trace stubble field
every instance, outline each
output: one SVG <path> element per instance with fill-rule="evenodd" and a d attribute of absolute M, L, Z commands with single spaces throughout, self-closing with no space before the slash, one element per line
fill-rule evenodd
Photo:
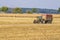
<path fill-rule="evenodd" d="M 53 23 L 51 24 L 33 24 L 33 20 L 36 19 L 36 16 L 40 16 L 42 14 L 0 14 L 0 40 L 60 40 L 60 14 L 53 14 Z"/>

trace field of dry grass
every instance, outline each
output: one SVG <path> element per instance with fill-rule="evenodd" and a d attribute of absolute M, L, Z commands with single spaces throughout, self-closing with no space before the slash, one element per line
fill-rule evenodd
<path fill-rule="evenodd" d="M 33 24 L 33 20 L 37 18 L 35 17 L 40 15 L 42 14 L 0 14 L 0 40 L 60 40 L 60 14 L 56 14 L 58 15 L 54 14 L 53 17 L 54 17 L 53 22 L 52 24 Z M 24 16 L 24 17 L 23 18 L 23 16 Z"/>
<path fill-rule="evenodd" d="M 16 14 L 10 13 L 12 14 L 7 13 L 9 14 L 5 13 L 7 14 L 3 13 L 0 13 L 0 17 L 3 17 L 1 16 L 6 17 L 33 17 L 33 18 L 37 16 L 41 16 L 43 14 Z M 52 14 L 54 18 L 55 17 L 60 17 L 60 14 Z"/>

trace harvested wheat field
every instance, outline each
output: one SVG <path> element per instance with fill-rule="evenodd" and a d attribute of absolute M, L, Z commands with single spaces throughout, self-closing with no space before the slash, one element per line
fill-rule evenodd
<path fill-rule="evenodd" d="M 0 40 L 60 40 L 60 14 L 52 14 L 53 16 L 53 23 L 51 24 L 33 24 L 33 20 L 36 19 L 36 16 L 40 16 L 42 14 L 0 14 Z"/>

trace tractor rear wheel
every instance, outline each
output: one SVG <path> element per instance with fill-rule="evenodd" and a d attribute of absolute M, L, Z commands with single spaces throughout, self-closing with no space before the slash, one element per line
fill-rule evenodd
<path fill-rule="evenodd" d="M 42 18 L 41 23 L 45 24 L 46 23 L 44 19 L 43 20 Z"/>

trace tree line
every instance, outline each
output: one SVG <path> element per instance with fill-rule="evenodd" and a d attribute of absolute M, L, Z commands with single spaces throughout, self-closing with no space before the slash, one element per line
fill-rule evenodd
<path fill-rule="evenodd" d="M 17 8 L 13 8 L 12 13 L 22 13 L 22 8 L 16 7 Z M 32 10 L 27 10 L 26 13 L 32 14 L 33 13 L 37 13 L 38 10 L 36 8 L 32 8 Z M 0 11 L 5 12 L 7 12 L 9 8 L 5 6 L 1 7 L 0 6 Z M 60 13 L 60 8 L 58 8 L 58 12 Z"/>
<path fill-rule="evenodd" d="M 13 8 L 12 13 L 22 13 L 22 8 L 16 7 L 17 8 Z M 33 14 L 31 13 L 36 13 L 37 11 L 37 9 L 36 8 L 32 8 L 32 10 L 27 10 L 26 13 Z M 0 8 L 0 11 L 5 12 L 7 12 L 9 8 L 5 6 L 4 6 Z"/>

